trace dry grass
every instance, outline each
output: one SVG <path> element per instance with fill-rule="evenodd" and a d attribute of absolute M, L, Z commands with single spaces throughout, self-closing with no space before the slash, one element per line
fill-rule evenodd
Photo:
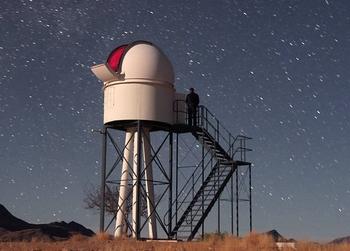
<path fill-rule="evenodd" d="M 302 241 L 297 243 L 296 248 L 299 251 L 350 251 L 350 244 L 326 244 L 322 245 L 317 243 L 312 243 L 304 241 Z"/>
<path fill-rule="evenodd" d="M 29 242 L 6 242 L 0 243 L 0 251 L 44 251 L 48 250 L 57 251 L 93 251 L 97 250 L 106 251 L 207 251 L 271 251 L 278 250 L 273 241 L 270 237 L 253 233 L 243 238 L 238 238 L 230 236 L 216 235 L 207 235 L 204 241 L 182 242 L 175 243 L 163 242 L 151 242 L 137 241 L 125 238 L 113 239 L 110 235 L 104 234 L 99 234 L 92 238 L 87 238 L 83 236 L 75 236 L 68 241 L 46 242 L 35 241 Z M 350 245 L 324 245 L 308 242 L 299 242 L 296 246 L 296 250 L 301 251 L 350 251 Z M 295 249 L 284 248 L 283 251 L 291 251 Z"/>

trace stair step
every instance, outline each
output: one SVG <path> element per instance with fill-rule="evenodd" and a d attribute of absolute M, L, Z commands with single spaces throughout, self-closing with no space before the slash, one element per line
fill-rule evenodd
<path fill-rule="evenodd" d="M 192 216 L 197 215 L 198 215 L 198 212 L 202 211 L 200 210 L 202 207 L 202 205 L 200 204 L 196 204 L 192 209 Z M 204 207 L 205 209 L 205 206 Z"/>
<path fill-rule="evenodd" d="M 222 166 L 219 168 L 218 169 L 216 172 L 216 173 L 225 172 L 230 172 L 231 170 L 231 166 Z"/>
<path fill-rule="evenodd" d="M 194 228 L 194 223 L 193 225 L 194 221 L 189 221 L 188 224 L 186 221 L 186 224 L 183 224 L 180 229 L 186 228 L 184 229 L 189 228 Z M 192 222 L 192 224 L 190 223 Z"/>
<path fill-rule="evenodd" d="M 219 174 L 217 173 L 214 175 L 210 177 L 210 181 L 214 181 L 212 180 L 218 181 L 216 180 L 221 179 L 227 176 L 228 173 L 229 175 L 229 172 L 219 172 Z"/>
<path fill-rule="evenodd" d="M 204 196 L 204 201 L 208 201 L 208 200 L 213 198 L 211 197 L 214 197 L 217 191 L 216 190 L 212 190 L 208 191 L 209 190 L 205 191 Z M 202 198 L 199 198 L 199 201 L 201 201 L 200 199 Z"/>
<path fill-rule="evenodd" d="M 215 187 L 217 186 L 216 183 L 218 182 L 214 182 L 214 180 L 210 182 L 211 183 L 206 185 L 208 186 L 203 187 L 200 191 L 208 192 L 213 191 L 215 191 Z"/>
<path fill-rule="evenodd" d="M 208 187 L 205 192 L 216 191 L 218 187 L 222 184 L 221 180 L 215 179 L 217 180 L 213 180 Z"/>
<path fill-rule="evenodd" d="M 196 215 L 192 217 L 191 218 L 192 224 L 194 222 L 198 222 L 199 220 L 202 216 L 203 215 Z"/>
<path fill-rule="evenodd" d="M 214 179 L 210 181 L 205 188 L 202 189 L 209 188 L 205 190 L 208 191 L 215 190 L 215 187 L 217 187 L 217 183 L 218 183 L 216 178 L 214 181 Z"/>
<path fill-rule="evenodd" d="M 225 176 L 223 175 L 218 176 L 220 177 L 216 176 L 212 176 L 211 179 L 207 184 L 207 185 L 212 186 L 213 186 L 219 182 L 220 182 L 220 180 Z"/>
<path fill-rule="evenodd" d="M 224 180 L 229 174 L 229 172 L 223 172 L 222 174 L 221 172 L 219 176 L 215 176 L 212 178 L 216 178 L 216 181 L 220 181 L 219 182 Z"/>
<path fill-rule="evenodd" d="M 194 208 L 201 209 L 202 207 L 201 203 L 200 205 L 196 205 L 196 207 Z M 204 204 L 203 207 L 204 209 L 205 208 L 210 204 Z"/>
<path fill-rule="evenodd" d="M 202 204 L 196 204 L 197 207 L 201 208 Z M 210 200 L 213 198 L 207 198 L 205 201 L 206 202 L 210 201 L 208 200 L 211 199 Z M 206 204 L 205 202 L 204 207 L 205 208 L 210 204 Z M 200 202 L 201 202 L 201 201 L 200 200 Z"/>
<path fill-rule="evenodd" d="M 180 229 L 193 229 L 198 222 L 200 218 L 196 220 L 194 220 L 188 219 L 190 220 L 185 223 L 187 224 L 182 225 Z"/>
<path fill-rule="evenodd" d="M 203 189 L 204 193 L 208 195 L 208 194 L 212 193 L 216 193 L 218 187 L 219 186 L 214 184 L 212 185 L 206 189 L 204 187 Z"/>
<path fill-rule="evenodd" d="M 204 192 L 209 193 L 207 192 L 216 191 L 219 185 L 218 186 L 219 181 L 218 183 L 216 179 L 216 182 L 212 181 L 214 182 L 210 182 L 212 183 L 206 187 L 200 190 L 204 190 Z"/>
<path fill-rule="evenodd" d="M 217 192 L 205 191 L 203 198 L 204 196 L 204 202 L 206 202 L 210 200 L 214 195 L 215 197 L 215 193 Z M 202 203 L 202 195 L 201 198 L 200 196 L 196 202 L 201 203 Z"/>
<path fill-rule="evenodd" d="M 233 167 L 233 163 L 227 162 L 220 162 L 220 165 L 227 168 L 231 168 L 229 170 Z"/>
<path fill-rule="evenodd" d="M 195 226 L 198 222 L 199 221 L 195 222 L 192 222 L 192 226 L 191 224 L 184 225 L 183 227 L 185 228 L 181 228 L 180 231 L 190 231 L 191 232 L 195 227 Z"/>
<path fill-rule="evenodd" d="M 229 166 L 225 163 L 229 163 L 227 161 L 227 158 L 221 157 L 217 158 L 216 158 L 218 162 L 217 164 L 221 167 L 226 167 Z M 226 164 L 221 164 L 224 163 Z M 231 164 L 230 165 L 231 167 Z"/>
<path fill-rule="evenodd" d="M 216 186 L 217 186 L 222 183 L 227 176 L 228 175 L 220 175 L 220 177 L 214 176 L 213 175 L 212 179 L 208 185 L 209 187 Z"/>
<path fill-rule="evenodd" d="M 213 176 L 210 178 L 215 178 L 216 180 L 224 178 L 231 172 L 229 171 L 223 171 L 218 174 L 220 175 Z"/>
<path fill-rule="evenodd" d="M 220 159 L 220 162 L 219 163 L 223 161 L 227 161 L 227 157 L 223 154 L 219 152 L 220 153 L 215 153 L 214 157 L 216 157 L 216 159 Z"/>
<path fill-rule="evenodd" d="M 207 184 L 208 185 L 204 187 L 200 190 L 204 190 L 202 191 L 207 192 L 214 191 L 216 186 L 217 186 L 215 181 L 218 181 L 216 180 L 214 181 L 213 179 L 211 182 Z"/>
<path fill-rule="evenodd" d="M 202 191 L 204 191 L 206 193 L 211 192 L 215 192 L 215 190 L 214 186 L 209 186 L 211 187 L 203 188 Z"/>
<path fill-rule="evenodd" d="M 213 196 L 214 198 L 215 194 L 216 193 L 205 193 L 204 195 L 204 199 L 203 201 L 205 205 L 206 203 L 207 202 L 212 199 Z M 198 205 L 199 203 L 202 204 L 202 196 L 199 198 L 198 199 L 194 205 Z"/>
<path fill-rule="evenodd" d="M 221 162 L 226 162 L 227 160 L 227 159 L 224 155 L 218 154 L 217 154 L 214 156 L 218 161 L 219 166 Z"/>
<path fill-rule="evenodd" d="M 213 173 L 213 174 L 217 174 L 223 172 L 227 172 L 231 171 L 231 167 L 223 166 L 219 167 L 221 168 L 216 169 Z"/>
<path fill-rule="evenodd" d="M 177 236 L 177 239 L 180 240 L 187 240 L 189 236 Z"/>
<path fill-rule="evenodd" d="M 189 233 L 193 231 L 191 230 L 187 230 L 179 231 L 178 229 L 178 232 L 183 233 L 188 233 L 189 231 Z M 187 236 L 187 238 L 188 238 L 188 237 Z"/>
<path fill-rule="evenodd" d="M 202 205 L 202 200 L 200 199 L 196 201 L 197 202 L 193 204 L 193 208 L 195 208 L 199 207 L 199 209 Z M 203 202 L 208 202 L 208 199 L 205 198 Z M 204 207 L 208 205 L 209 204 L 204 203 L 203 205 Z"/>
<path fill-rule="evenodd" d="M 230 173 L 228 172 L 230 171 L 221 170 L 220 171 L 215 173 L 216 174 L 210 177 L 213 178 L 217 178 L 215 179 L 221 178 Z"/>
<path fill-rule="evenodd" d="M 223 155 L 218 155 L 218 154 L 214 156 L 218 161 L 217 165 L 218 164 L 219 165 L 223 162 L 227 162 L 228 161 L 227 157 Z"/>
<path fill-rule="evenodd" d="M 210 143 L 211 144 L 215 144 L 212 139 L 211 139 L 207 137 L 203 137 L 204 141 Z"/>
<path fill-rule="evenodd" d="M 204 201 L 207 201 L 213 199 L 215 197 L 216 191 L 211 192 L 211 190 L 209 193 L 209 191 L 205 193 L 204 196 Z"/>
<path fill-rule="evenodd" d="M 216 154 L 215 157 L 219 162 L 219 163 L 222 162 L 226 161 L 228 159 L 223 155 Z"/>
<path fill-rule="evenodd" d="M 194 228 L 194 227 L 198 222 L 200 218 L 191 220 L 189 218 L 189 221 L 181 227 L 188 228 Z"/>
<path fill-rule="evenodd" d="M 221 168 L 220 168 L 216 171 L 216 175 L 218 173 L 229 173 L 231 171 L 231 167 L 225 166 L 221 166 Z"/>
<path fill-rule="evenodd" d="M 209 195 L 210 193 L 214 193 L 215 195 L 216 191 L 215 189 L 211 189 L 209 190 L 208 188 L 207 190 L 203 190 L 205 193 L 205 195 Z"/>
<path fill-rule="evenodd" d="M 192 215 L 192 217 L 199 218 L 197 217 L 201 217 L 202 213 L 202 207 L 200 206 L 195 208 L 194 207 L 193 211 L 195 215 Z M 204 211 L 206 207 L 204 207 L 203 209 Z"/>
<path fill-rule="evenodd" d="M 217 176 L 217 172 L 213 173 L 210 177 L 208 175 L 207 183 L 204 185 L 206 185 L 211 182 L 218 178 Z"/>
<path fill-rule="evenodd" d="M 204 201 L 207 201 L 211 199 L 215 196 L 216 192 L 217 191 L 211 192 L 212 191 L 207 191 L 204 195 Z M 200 202 L 202 201 L 200 200 L 199 200 Z"/>
<path fill-rule="evenodd" d="M 202 212 L 202 208 L 200 207 L 196 207 L 198 208 L 193 209 L 192 215 L 190 214 L 192 219 L 197 219 L 201 217 L 202 215 L 201 210 Z"/>
<path fill-rule="evenodd" d="M 191 216 L 197 218 L 202 216 L 202 207 L 200 206 L 195 208 L 194 207 L 193 211 L 195 215 L 195 216 L 193 215 Z M 204 212 L 206 208 L 206 207 L 204 205 L 203 210 Z"/>
<path fill-rule="evenodd" d="M 227 158 L 225 157 L 226 156 L 220 153 L 218 154 L 217 152 L 215 155 L 216 158 L 221 160 L 222 161 L 227 160 Z"/>

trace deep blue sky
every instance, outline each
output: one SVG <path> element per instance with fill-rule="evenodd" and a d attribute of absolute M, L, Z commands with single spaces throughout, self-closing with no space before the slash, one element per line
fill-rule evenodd
<path fill-rule="evenodd" d="M 236 134 L 243 132 L 253 137 L 251 160 L 254 164 L 254 228 L 258 231 L 266 231 L 275 228 L 288 237 L 326 240 L 349 234 L 350 212 L 350 109 L 350 2 L 346 0 L 331 0 L 171 1 L 79 1 L 5 0 L 0 6 L 0 202 L 17 216 L 32 222 L 45 222 L 57 220 L 75 220 L 97 231 L 98 215 L 84 209 L 83 199 L 86 186 L 99 183 L 100 137 L 89 131 L 102 125 L 102 98 L 101 85 L 89 70 L 90 66 L 105 61 L 110 51 L 119 45 L 136 40 L 148 40 L 158 45 L 171 58 L 176 74 L 176 89 L 182 93 L 192 85 L 201 96 L 201 102 L 216 114 L 229 130 Z"/>

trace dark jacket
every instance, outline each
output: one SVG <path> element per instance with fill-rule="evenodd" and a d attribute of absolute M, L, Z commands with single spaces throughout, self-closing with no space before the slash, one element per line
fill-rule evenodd
<path fill-rule="evenodd" d="M 189 109 L 190 108 L 196 108 L 198 106 L 199 102 L 199 97 L 196 93 L 193 92 L 189 93 L 186 97 L 186 103 Z"/>

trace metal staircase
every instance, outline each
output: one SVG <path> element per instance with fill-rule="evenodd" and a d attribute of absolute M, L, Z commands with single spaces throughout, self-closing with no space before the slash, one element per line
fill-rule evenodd
<path fill-rule="evenodd" d="M 200 106 L 198 113 L 197 126 L 191 127 L 191 131 L 193 135 L 205 148 L 211 155 L 211 161 L 215 161 L 215 165 L 209 165 L 209 163 L 201 163 L 202 168 L 197 167 L 187 181 L 179 194 L 184 196 L 180 199 L 176 198 L 176 203 L 174 203 L 176 213 L 172 215 L 171 219 L 176 221 L 174 228 L 172 229 L 171 236 L 176 236 L 177 239 L 192 240 L 201 226 L 217 200 L 234 173 L 240 165 L 249 165 L 250 163 L 246 161 L 246 152 L 251 150 L 246 147 L 246 140 L 251 138 L 240 135 L 233 137 L 219 122 L 213 114 L 204 106 Z M 177 212 L 182 210 L 182 216 L 177 220 Z M 204 172 L 208 175 L 204 178 Z"/>

